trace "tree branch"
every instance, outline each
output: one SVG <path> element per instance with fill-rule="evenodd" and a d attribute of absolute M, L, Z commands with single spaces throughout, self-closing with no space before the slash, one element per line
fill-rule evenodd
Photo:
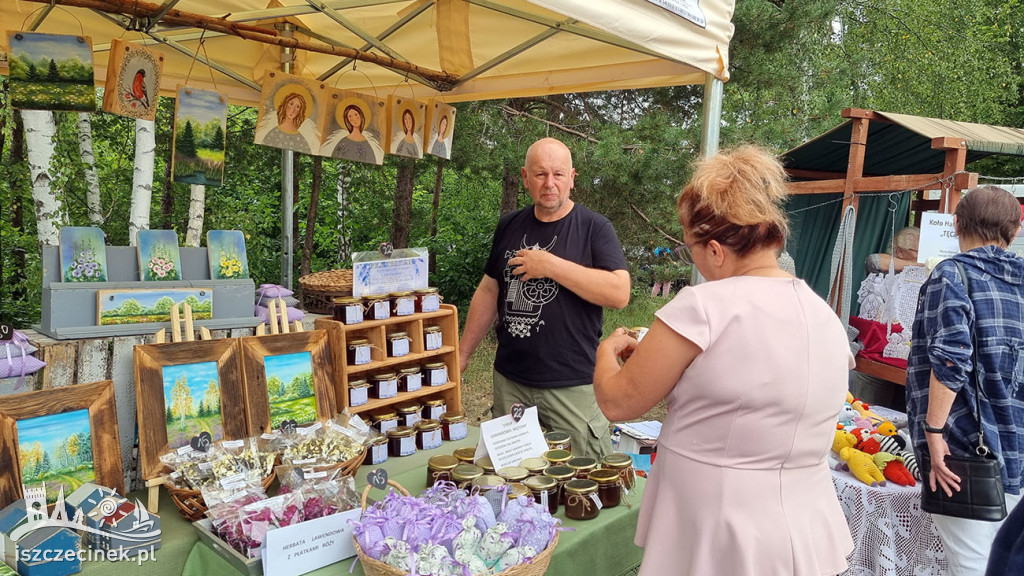
<path fill-rule="evenodd" d="M 664 237 L 664 238 L 678 246 L 683 245 L 683 242 L 673 236 L 655 224 L 633 203 L 629 203 L 630 208 L 646 223 L 651 226 Z"/>

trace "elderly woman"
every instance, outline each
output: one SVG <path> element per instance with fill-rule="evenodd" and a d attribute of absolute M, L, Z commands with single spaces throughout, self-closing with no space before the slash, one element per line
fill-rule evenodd
<path fill-rule="evenodd" d="M 1019 503 L 1023 476 L 1021 457 L 1024 450 L 1024 261 L 1006 249 L 1021 227 L 1021 207 L 1015 196 L 1000 188 L 987 186 L 969 190 L 955 208 L 954 223 L 962 253 L 937 265 L 921 289 L 914 325 L 906 388 L 910 430 L 918 458 L 929 457 L 931 466 L 926 480 L 931 490 L 960 491 L 960 479 L 944 464 L 944 455 L 973 455 L 978 444 L 979 422 L 974 405 L 978 390 L 969 385 L 972 370 L 977 374 L 984 442 L 1000 461 L 1008 511 Z M 990 549 L 1001 522 L 987 522 L 936 515 L 932 516 L 947 555 L 953 576 L 984 575 Z M 969 278 L 970 298 L 954 261 L 960 262 Z M 978 341 L 977 366 L 972 366 L 972 332 Z"/>
<path fill-rule="evenodd" d="M 843 405 L 852 358 L 843 327 L 834 312 L 804 282 L 781 270 L 776 261 L 789 229 L 782 205 L 786 197 L 784 170 L 775 158 L 762 149 L 746 146 L 702 160 L 677 202 L 688 256 L 708 282 L 684 289 L 660 311 L 641 344 L 618 329 L 598 347 L 594 386 L 599 405 L 610 421 L 638 418 L 663 398 L 669 407 L 659 440 L 659 451 L 643 499 L 635 541 L 645 549 L 640 575 L 818 576 L 842 573 L 853 543 L 825 462 L 834 434 L 836 414 Z"/>

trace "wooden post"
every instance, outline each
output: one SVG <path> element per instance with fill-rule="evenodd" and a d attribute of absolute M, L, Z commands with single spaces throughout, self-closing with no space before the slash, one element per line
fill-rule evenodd
<path fill-rule="evenodd" d="M 967 148 L 965 140 L 957 138 L 939 137 L 933 139 L 931 145 L 933 149 L 945 150 L 945 155 L 943 173 L 943 177 L 947 178 L 965 169 Z M 959 173 L 952 183 L 943 185 L 942 194 L 939 205 L 940 212 L 947 213 L 953 213 L 960 199 L 962 190 L 977 185 L 977 174 L 968 174 L 966 179 L 960 177 Z"/>
<path fill-rule="evenodd" d="M 843 202 L 841 212 L 841 217 L 845 214 L 847 207 L 853 206 L 856 211 L 859 205 L 859 198 L 856 187 L 857 180 L 862 178 L 870 117 L 874 114 L 868 111 L 856 109 L 848 109 L 843 111 L 843 116 L 852 118 L 850 145 L 847 170 L 843 183 Z M 835 298 L 836 306 L 836 312 L 840 313 L 843 296 L 840 279 L 845 275 L 845 265 L 841 262 L 836 274 L 830 279 L 834 286 L 829 296 Z"/>

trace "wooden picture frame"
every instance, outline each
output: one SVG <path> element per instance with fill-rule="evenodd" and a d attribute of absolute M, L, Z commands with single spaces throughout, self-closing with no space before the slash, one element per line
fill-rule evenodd
<path fill-rule="evenodd" d="M 149 480 L 159 476 L 163 467 L 159 457 L 169 449 L 179 447 L 169 445 L 168 418 L 168 404 L 165 400 L 165 368 L 184 367 L 214 363 L 219 391 L 218 409 L 221 431 L 214 435 L 213 440 L 245 438 L 249 435 L 239 354 L 238 339 L 222 339 L 143 345 L 134 347 L 134 363 L 137 404 L 137 421 L 139 433 L 139 458 L 144 480 Z"/>
<path fill-rule="evenodd" d="M 124 495 L 124 476 L 118 430 L 113 380 L 104 380 L 91 383 L 28 392 L 0 397 L 0 509 L 22 497 L 22 477 L 19 448 L 18 422 L 32 418 L 57 415 L 87 409 L 95 483 L 114 489 L 120 494 Z M 70 495 L 70 491 L 65 490 L 65 496 Z"/>
<path fill-rule="evenodd" d="M 332 363 L 328 347 L 328 336 L 325 330 L 246 337 L 240 338 L 245 386 L 246 403 L 248 408 L 250 434 L 258 434 L 270 431 L 273 417 L 268 383 L 266 358 L 308 352 L 312 371 L 312 385 L 316 406 L 316 418 L 329 419 L 335 415 L 337 405 L 334 393 Z"/>

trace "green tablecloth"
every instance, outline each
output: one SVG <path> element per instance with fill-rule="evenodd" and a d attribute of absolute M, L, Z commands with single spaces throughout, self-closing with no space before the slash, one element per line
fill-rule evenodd
<path fill-rule="evenodd" d="M 585 575 L 590 576 L 624 576 L 634 574 L 641 561 L 643 549 L 633 544 L 639 510 L 639 505 L 646 481 L 638 477 L 636 486 L 628 497 L 633 508 L 624 505 L 602 510 L 596 519 L 581 522 L 566 519 L 561 509 L 556 516 L 563 520 L 563 525 L 575 531 L 562 531 L 547 572 L 549 576 Z M 381 467 L 387 470 L 390 477 L 415 495 L 425 487 L 426 463 L 431 456 L 450 452 L 459 447 L 476 445 L 480 428 L 470 427 L 469 437 L 462 441 L 444 443 L 441 448 L 429 451 L 418 451 L 415 455 L 401 458 L 391 458 Z M 175 558 L 175 569 L 182 560 L 185 565 L 181 571 L 160 570 L 159 574 L 181 574 L 185 576 L 233 576 L 241 574 L 215 551 L 202 542 L 198 542 L 194 533 L 186 537 L 191 548 L 186 558 Z M 354 558 L 309 573 L 318 576 L 347 574 Z M 188 525 L 180 516 L 170 517 L 175 510 L 169 501 L 164 524 Z M 361 490 L 365 485 L 370 466 L 363 466 L 356 474 L 357 485 Z M 356 562 L 352 575 L 363 576 L 362 567 Z M 163 568 L 165 559 L 158 554 L 158 563 L 152 563 Z M 173 548 L 177 551 L 189 549 L 180 545 Z M 176 528 L 175 537 L 180 533 Z"/>

